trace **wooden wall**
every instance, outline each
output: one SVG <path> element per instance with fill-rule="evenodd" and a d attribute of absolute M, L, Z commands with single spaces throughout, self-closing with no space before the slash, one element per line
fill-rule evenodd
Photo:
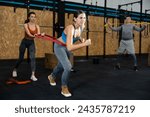
<path fill-rule="evenodd" d="M 0 14 L 0 34 L 1 36 L 0 41 L 1 39 L 0 48 L 0 59 L 14 59 L 18 58 L 19 46 L 24 36 L 24 31 L 23 24 L 26 18 L 27 14 L 26 9 L 21 8 L 17 8 L 15 13 L 13 7 L 5 7 L 1 6 L 0 9 L 1 13 Z M 37 23 L 41 26 L 41 32 L 44 32 L 48 34 L 52 35 L 52 28 L 46 26 L 52 26 L 52 12 L 48 11 L 47 11 L 31 10 L 37 13 Z M 44 41 L 40 39 L 35 39 L 36 47 L 36 56 L 39 57 L 43 57 L 45 53 L 50 52 L 52 52 L 52 43 L 48 41 Z M 45 26 L 47 27 L 42 27 Z"/>
<path fill-rule="evenodd" d="M 0 43 L 0 59 L 14 59 L 18 58 L 19 47 L 20 43 L 24 36 L 24 33 L 23 24 L 26 18 L 27 14 L 26 9 L 21 8 L 17 8 L 15 13 L 13 7 L 9 7 L 1 6 L 0 9 Z M 90 16 L 88 17 L 89 23 L 89 31 L 90 29 L 89 36 L 90 40 L 91 38 L 92 44 L 89 48 L 89 55 L 103 55 L 103 36 L 104 26 L 103 21 L 104 23 L 104 18 L 102 17 Z M 52 31 L 53 31 L 52 27 L 53 19 L 53 15 L 51 11 L 50 11 L 30 10 L 36 12 L 37 16 L 37 22 L 41 27 L 41 32 L 45 32 L 47 34 L 52 35 Z M 117 53 L 118 43 L 118 35 L 116 32 L 112 32 L 110 29 L 106 28 L 107 32 L 106 37 L 106 55 L 113 55 Z M 36 57 L 40 58 L 45 56 L 45 53 L 53 53 L 53 47 L 52 42 L 39 39 L 35 39 L 36 47 Z M 142 32 L 142 53 L 148 53 L 149 43 L 150 45 L 150 36 L 144 36 L 144 32 Z M 71 14 L 66 13 L 65 16 L 65 24 L 66 26 L 70 24 L 72 24 L 73 19 L 73 15 Z M 137 54 L 139 51 L 139 34 L 138 32 L 134 32 L 135 38 L 135 50 Z M 86 47 L 82 48 L 73 52 L 75 56 L 85 56 L 86 54 Z M 85 29 L 82 35 L 82 37 L 86 38 L 87 30 Z M 114 26 L 117 26 L 117 19 L 115 19 L 114 22 Z M 112 18 L 109 18 L 109 21 L 112 22 Z"/>
<path fill-rule="evenodd" d="M 106 55 L 113 55 L 117 53 L 119 38 L 119 33 L 115 32 L 108 28 L 108 25 L 106 28 L 106 33 L 107 31 L 106 36 Z M 115 27 L 118 26 L 118 19 L 114 19 L 114 23 L 113 24 L 113 19 L 111 18 L 109 18 L 109 22 L 111 22 L 113 26 L 114 24 Z"/>
<path fill-rule="evenodd" d="M 150 27 L 150 24 L 148 24 L 148 26 L 142 33 L 142 39 L 141 48 L 142 46 L 141 52 L 144 53 L 150 53 L 149 51 L 150 49 L 150 29 L 149 31 Z M 148 30 L 148 35 L 147 33 Z"/>
<path fill-rule="evenodd" d="M 91 40 L 92 43 L 90 47 L 89 45 L 89 55 L 102 55 L 103 53 L 103 24 L 104 20 L 103 19 L 105 18 L 93 16 L 89 16 L 89 32 L 90 30 L 89 36 Z"/>

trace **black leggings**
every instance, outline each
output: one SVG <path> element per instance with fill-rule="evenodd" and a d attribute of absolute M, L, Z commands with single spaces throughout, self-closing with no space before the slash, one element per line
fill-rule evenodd
<path fill-rule="evenodd" d="M 35 47 L 34 40 L 24 39 L 26 38 L 24 38 L 21 43 L 20 47 L 19 48 L 19 58 L 15 66 L 15 69 L 17 69 L 22 62 L 24 58 L 24 55 L 26 48 L 28 49 L 30 61 L 31 63 L 31 68 L 32 72 L 35 72 L 36 67 L 35 62 Z"/>

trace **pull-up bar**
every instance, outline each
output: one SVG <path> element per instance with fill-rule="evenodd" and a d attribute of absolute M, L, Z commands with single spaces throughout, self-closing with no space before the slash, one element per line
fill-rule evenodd
<path fill-rule="evenodd" d="M 86 0 L 83 0 L 83 4 L 87 3 L 86 2 Z"/>
<path fill-rule="evenodd" d="M 120 9 L 122 6 L 133 5 L 131 4 L 141 3 L 141 1 L 137 1 L 137 2 L 128 3 L 126 4 L 118 5 Z"/>
<path fill-rule="evenodd" d="M 149 10 L 150 12 L 150 9 L 146 9 L 145 12 L 146 14 Z"/>

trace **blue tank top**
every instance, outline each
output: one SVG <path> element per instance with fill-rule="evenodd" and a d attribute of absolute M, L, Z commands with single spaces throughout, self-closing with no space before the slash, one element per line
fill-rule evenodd
<path fill-rule="evenodd" d="M 67 37 L 65 33 L 64 32 L 63 30 L 62 34 L 62 38 L 63 42 L 65 42 L 66 44 L 67 38 Z M 73 44 L 74 43 L 80 39 L 80 37 L 76 37 L 75 39 L 73 35 Z M 73 26 L 74 26 L 74 25 L 73 24 Z M 81 29 L 81 31 L 82 31 L 82 30 Z M 74 33 L 75 35 L 75 32 Z"/>

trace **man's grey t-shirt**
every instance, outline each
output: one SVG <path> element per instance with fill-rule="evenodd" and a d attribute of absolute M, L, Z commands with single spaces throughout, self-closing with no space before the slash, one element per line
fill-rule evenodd
<path fill-rule="evenodd" d="M 112 27 L 110 28 L 114 31 L 121 31 L 122 29 L 122 40 L 129 40 L 133 39 L 133 30 L 138 31 L 138 32 L 142 31 L 147 27 L 145 25 L 140 28 L 136 26 L 133 24 L 124 24 L 118 27 Z"/>

